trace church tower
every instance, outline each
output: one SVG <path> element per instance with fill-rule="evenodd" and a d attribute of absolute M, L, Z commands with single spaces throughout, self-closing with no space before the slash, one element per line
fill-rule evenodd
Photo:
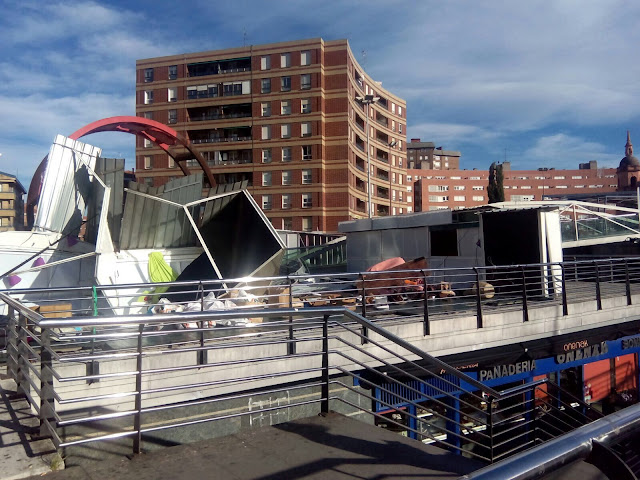
<path fill-rule="evenodd" d="M 640 162 L 633 154 L 633 148 L 630 137 L 630 132 L 627 130 L 627 141 L 625 145 L 625 156 L 621 160 L 617 170 L 618 186 L 618 191 L 629 190 L 636 190 L 640 174 Z"/>

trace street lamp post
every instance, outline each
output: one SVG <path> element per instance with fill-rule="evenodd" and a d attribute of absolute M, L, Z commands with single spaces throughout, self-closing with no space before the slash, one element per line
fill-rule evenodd
<path fill-rule="evenodd" d="M 380 98 L 373 95 L 366 95 L 364 96 L 357 96 L 356 99 L 357 100 L 364 105 L 366 105 L 366 127 L 365 125 L 366 132 L 365 132 L 367 140 L 366 149 L 367 147 L 367 182 L 368 204 L 368 217 L 372 218 L 371 180 L 370 151 L 370 141 L 369 118 L 370 113 L 369 110 L 369 105 L 377 102 Z"/>

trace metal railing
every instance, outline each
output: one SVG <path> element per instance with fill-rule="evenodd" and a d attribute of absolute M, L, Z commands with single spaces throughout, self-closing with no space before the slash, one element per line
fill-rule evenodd
<path fill-rule="evenodd" d="M 103 440 L 132 439 L 134 453 L 140 453 L 143 441 L 160 431 L 252 416 L 251 408 L 228 409 L 228 402 L 251 399 L 261 395 L 287 394 L 293 400 L 261 409 L 260 413 L 315 407 L 323 413 L 335 410 L 373 417 L 377 421 L 404 429 L 413 437 L 492 463 L 590 421 L 588 406 L 550 382 L 538 381 L 500 392 L 493 389 L 412 345 L 370 320 L 344 307 L 257 309 L 173 314 L 47 319 L 1 292 L 0 299 L 9 306 L 8 371 L 41 420 L 41 434 L 51 436 L 56 447 L 67 447 Z M 210 329 L 212 322 L 222 326 L 242 316 L 253 318 L 254 325 L 241 335 L 231 325 Z M 391 417 L 372 406 L 377 403 L 396 415 Z M 371 393 L 374 388 L 387 394 L 384 399 Z M 187 408 L 197 408 L 197 416 L 183 413 Z M 313 393 L 295 394 L 309 388 Z M 181 411 L 180 419 L 171 412 Z"/>
<path fill-rule="evenodd" d="M 280 276 L 198 281 L 94 286 L 47 289 L 14 289 L 4 291 L 29 304 L 35 303 L 60 316 L 96 315 L 111 315 L 115 313 L 146 313 L 157 306 L 161 298 L 190 310 L 208 301 L 204 297 L 213 296 L 217 299 L 234 301 L 244 308 L 248 302 L 252 308 L 347 306 L 368 319 L 393 324 L 423 322 L 425 335 L 429 335 L 432 322 L 445 318 L 475 317 L 476 328 L 483 328 L 486 315 L 514 312 L 520 312 L 523 322 L 528 322 L 532 311 L 539 308 L 560 307 L 557 311 L 563 318 L 575 311 L 601 310 L 607 307 L 607 299 L 624 298 L 627 305 L 633 305 L 635 295 L 640 294 L 640 258 L 609 258 L 558 263 L 464 268 L 425 268 L 399 271 Z M 239 292 L 250 300 L 238 302 L 232 297 Z M 285 271 L 296 272 L 295 265 L 283 265 Z"/>

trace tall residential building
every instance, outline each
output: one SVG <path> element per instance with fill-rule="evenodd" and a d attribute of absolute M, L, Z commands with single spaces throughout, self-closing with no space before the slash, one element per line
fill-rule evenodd
<path fill-rule="evenodd" d="M 355 59 L 347 40 L 325 41 L 321 38 L 162 57 L 137 61 L 136 96 L 136 114 L 168 125 L 187 137 L 204 157 L 217 184 L 248 180 L 250 192 L 277 229 L 337 231 L 338 222 L 368 216 L 368 187 L 370 183 L 373 215 L 390 215 L 411 212 L 413 201 L 407 191 L 406 174 L 406 102 L 385 89 L 367 75 Z M 149 141 L 139 138 L 136 149 L 137 180 L 157 186 L 181 174 L 172 158 Z M 187 160 L 189 170 L 199 171 L 196 160 Z M 369 139 L 364 131 L 369 123 Z M 366 175 L 370 163 L 370 178 Z"/>
<path fill-rule="evenodd" d="M 418 138 L 412 138 L 407 145 L 407 160 L 409 169 L 438 170 L 455 170 L 459 168 L 460 152 L 456 151 L 443 150 L 443 147 L 436 147 L 434 142 L 423 142 Z"/>
<path fill-rule="evenodd" d="M 24 210 L 23 195 L 27 192 L 16 176 L 6 173 L 0 171 L 0 231 L 19 230 L 23 229 L 24 225 Z"/>
<path fill-rule="evenodd" d="M 537 201 L 547 197 L 555 197 L 580 194 L 591 195 L 614 192 L 618 189 L 618 182 L 615 168 L 598 168 L 596 161 L 580 164 L 577 170 L 557 170 L 553 168 L 542 168 L 535 170 L 511 170 L 509 162 L 503 162 L 503 168 L 505 201 Z M 415 211 L 429 211 L 443 209 L 457 209 L 480 206 L 488 203 L 487 187 L 489 180 L 489 170 L 424 170 L 410 169 L 408 173 L 408 181 L 414 184 L 415 196 Z"/>

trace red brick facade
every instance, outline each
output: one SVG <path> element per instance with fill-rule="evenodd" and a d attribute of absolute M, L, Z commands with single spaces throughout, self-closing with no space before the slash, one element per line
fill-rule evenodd
<path fill-rule="evenodd" d="M 373 95 L 381 99 L 370 107 L 370 154 L 373 215 L 402 214 L 412 210 L 412 203 L 408 200 L 406 178 L 406 102 L 382 88 L 365 73 L 355 60 L 346 40 L 325 42 L 321 38 L 301 41 L 246 47 L 142 60 L 137 61 L 136 114 L 167 124 L 188 137 L 206 159 L 219 184 L 248 178 L 252 195 L 278 229 L 337 231 L 338 222 L 367 216 L 367 141 L 364 131 L 367 109 L 355 97 Z M 136 176 L 140 181 L 157 186 L 181 174 L 163 151 L 139 138 L 136 150 Z M 188 166 L 193 172 L 199 169 L 193 161 Z"/>

